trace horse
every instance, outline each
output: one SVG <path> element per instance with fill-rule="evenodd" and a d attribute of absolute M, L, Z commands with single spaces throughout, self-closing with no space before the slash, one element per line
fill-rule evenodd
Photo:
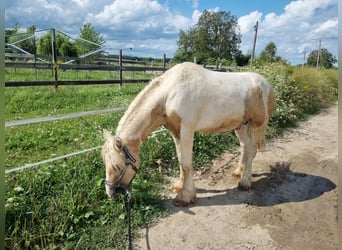
<path fill-rule="evenodd" d="M 241 155 L 238 166 L 232 174 L 239 179 L 238 188 L 242 190 L 250 190 L 252 183 L 252 162 L 258 150 L 264 146 L 266 128 L 275 105 L 275 94 L 271 86 L 264 77 L 256 73 L 248 72 L 215 72 L 193 63 L 186 62 L 174 66 L 158 77 L 152 80 L 136 97 L 129 106 L 118 124 L 115 135 L 104 129 L 103 134 L 105 142 L 102 148 L 102 158 L 106 169 L 105 186 L 106 192 L 109 197 L 114 197 L 118 188 L 127 190 L 138 171 L 141 161 L 139 154 L 139 147 L 153 131 L 162 125 L 170 131 L 175 144 L 180 170 L 179 180 L 171 186 L 176 195 L 172 203 L 176 206 L 186 206 L 196 201 L 196 190 L 193 178 L 192 155 L 193 149 L 194 133 L 198 131 L 207 132 L 220 132 L 234 130 L 240 142 Z"/>

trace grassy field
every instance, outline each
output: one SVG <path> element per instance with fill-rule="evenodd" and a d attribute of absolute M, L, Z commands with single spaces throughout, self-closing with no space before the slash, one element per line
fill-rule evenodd
<path fill-rule="evenodd" d="M 41 69 L 26 69 L 7 68 L 5 71 L 5 81 L 42 81 L 53 80 L 54 78 L 51 70 Z M 99 80 L 103 79 L 107 80 L 112 79 L 119 79 L 118 71 L 80 70 L 68 70 L 64 71 L 59 69 L 58 74 L 58 80 Z M 148 79 L 154 76 L 156 74 L 152 72 L 134 71 L 130 72 L 126 71 L 123 71 L 123 79 Z"/>
<path fill-rule="evenodd" d="M 99 150 L 96 150 L 22 171 L 6 175 L 5 179 L 6 191 L 6 249 L 124 249 L 127 245 L 127 224 L 123 197 L 118 197 L 115 202 L 108 199 L 104 190 L 104 178 L 105 172 Z M 103 145 L 102 128 L 114 131 L 123 112 L 117 112 L 58 121 L 12 127 L 6 128 L 5 150 L 7 155 L 4 165 L 7 169 L 93 147 Z M 115 107 L 128 105 L 144 86 L 143 84 L 124 85 L 122 91 L 116 85 L 96 86 L 74 86 L 60 87 L 57 93 L 51 87 L 38 87 L 6 88 L 6 121 L 35 117 Z M 277 106 L 270 124 L 269 137 L 279 135 L 283 129 L 294 124 L 298 119 L 303 119 L 337 100 L 337 71 L 293 68 L 285 65 L 274 64 L 265 66 L 255 70 L 269 79 L 277 93 Z M 168 213 L 163 206 L 163 189 L 170 187 L 166 176 L 177 175 L 178 169 L 177 160 L 173 142 L 168 132 L 164 131 L 148 138 L 140 150 L 142 164 L 138 174 L 132 185 L 133 202 L 132 213 L 133 230 L 147 225 L 159 217 L 164 216 Z M 197 133 L 195 138 L 194 153 L 194 165 L 197 169 L 207 164 L 224 150 L 237 150 L 238 141 L 231 132 L 214 134 Z"/>

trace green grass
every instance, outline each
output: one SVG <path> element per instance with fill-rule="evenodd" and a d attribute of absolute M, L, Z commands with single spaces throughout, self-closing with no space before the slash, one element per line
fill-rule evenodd
<path fill-rule="evenodd" d="M 122 106 L 127 106 L 130 102 L 139 92 L 145 85 L 143 84 L 135 84 L 133 85 L 124 85 L 122 90 L 120 90 L 118 85 L 74 86 L 60 86 L 57 92 L 54 91 L 53 87 L 12 87 L 6 88 L 5 96 L 6 100 L 6 106 L 5 115 L 6 121 L 25 119 L 35 117 L 41 117 L 50 115 L 63 114 L 84 111 Z"/>
<path fill-rule="evenodd" d="M 127 243 L 126 238 L 127 230 L 125 210 L 122 198 L 115 202 L 109 201 L 104 190 L 104 169 L 99 150 L 68 158 L 22 171 L 6 175 L 6 245 L 8 249 L 61 249 L 112 249 L 113 244 L 119 249 L 124 249 Z M 102 128 L 114 130 L 123 112 L 117 112 L 35 124 L 18 126 L 6 128 L 6 139 L 5 148 L 7 155 L 5 162 L 6 169 L 20 166 L 92 147 L 103 145 Z M 49 87 L 6 88 L 6 120 L 20 119 L 41 116 L 128 105 L 144 85 L 127 85 L 120 91 L 118 86 L 61 87 L 56 93 Z M 169 133 L 164 131 L 148 139 L 139 150 L 143 161 L 138 174 L 132 185 L 133 201 L 133 229 L 146 225 L 167 212 L 162 204 L 162 189 L 170 187 L 163 175 L 177 174 L 178 166 L 173 141 Z M 199 142 L 195 149 L 195 166 L 201 166 L 220 153 L 234 137 L 229 133 L 211 135 L 207 134 L 197 134 L 195 140 Z"/>
<path fill-rule="evenodd" d="M 52 72 L 52 70 L 40 69 L 25 69 L 7 68 L 5 71 L 5 81 L 50 81 L 54 79 Z M 118 71 L 114 71 L 78 70 L 68 70 L 64 71 L 59 69 L 58 74 L 58 80 L 100 80 L 119 79 Z M 155 75 L 151 72 L 147 72 L 139 71 L 133 72 L 123 71 L 123 79 L 149 79 Z"/>
<path fill-rule="evenodd" d="M 116 201 L 109 200 L 105 194 L 104 185 L 105 170 L 98 150 L 21 171 L 5 175 L 6 195 L 6 239 L 6 249 L 125 249 L 127 245 L 127 224 L 123 197 L 118 197 Z M 117 112 L 36 124 L 18 126 L 6 128 L 5 148 L 6 154 L 5 167 L 8 169 L 77 151 L 102 145 L 102 128 L 114 130 L 123 112 Z M 116 86 L 70 86 L 60 87 L 56 93 L 52 87 L 32 87 L 6 88 L 6 121 L 12 120 L 122 106 L 128 105 L 144 86 L 143 84 L 124 85 L 122 91 Z M 283 65 L 268 65 L 256 70 L 265 76 L 273 85 L 277 93 L 277 104 L 269 131 L 269 137 L 276 136 L 286 127 L 328 105 L 336 100 L 337 80 L 337 71 L 320 71 L 315 74 L 309 69 L 294 68 Z M 178 175 L 178 163 L 173 141 L 168 131 L 164 131 L 149 138 L 140 149 L 142 164 L 137 176 L 132 184 L 133 201 L 132 214 L 133 231 L 154 221 L 159 217 L 164 216 L 168 213 L 163 206 L 163 190 L 169 187 L 168 179 L 164 176 Z M 199 168 L 207 164 L 225 150 L 236 150 L 238 142 L 232 132 L 226 133 L 196 133 L 194 147 L 194 167 Z M 315 108 L 311 110 L 304 104 L 314 102 Z"/>

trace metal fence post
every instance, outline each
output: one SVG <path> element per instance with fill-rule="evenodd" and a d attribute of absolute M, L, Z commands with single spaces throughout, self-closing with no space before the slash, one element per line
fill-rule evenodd
<path fill-rule="evenodd" d="M 52 58 L 53 70 L 54 82 L 55 80 L 54 86 L 54 90 L 57 91 L 58 89 L 58 71 L 57 56 L 56 39 L 55 29 L 52 29 Z"/>
<path fill-rule="evenodd" d="M 166 68 L 166 55 L 164 52 L 163 57 L 163 72 L 165 72 Z"/>
<path fill-rule="evenodd" d="M 122 70 L 122 49 L 120 49 L 119 52 L 119 73 L 120 87 L 120 91 L 122 88 L 123 81 Z"/>

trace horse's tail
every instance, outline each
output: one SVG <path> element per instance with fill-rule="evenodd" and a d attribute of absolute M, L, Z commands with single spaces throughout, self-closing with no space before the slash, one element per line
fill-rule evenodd
<path fill-rule="evenodd" d="M 275 94 L 272 87 L 268 84 L 269 88 L 264 93 L 265 95 L 263 99 L 264 104 L 263 106 L 265 110 L 264 111 L 264 118 L 262 123 L 258 124 L 258 126 L 255 126 L 256 124 L 252 122 L 248 122 L 248 131 L 247 129 L 248 134 L 253 140 L 257 145 L 257 147 L 259 150 L 265 147 L 265 136 L 267 128 L 268 123 L 273 111 L 275 104 Z"/>

